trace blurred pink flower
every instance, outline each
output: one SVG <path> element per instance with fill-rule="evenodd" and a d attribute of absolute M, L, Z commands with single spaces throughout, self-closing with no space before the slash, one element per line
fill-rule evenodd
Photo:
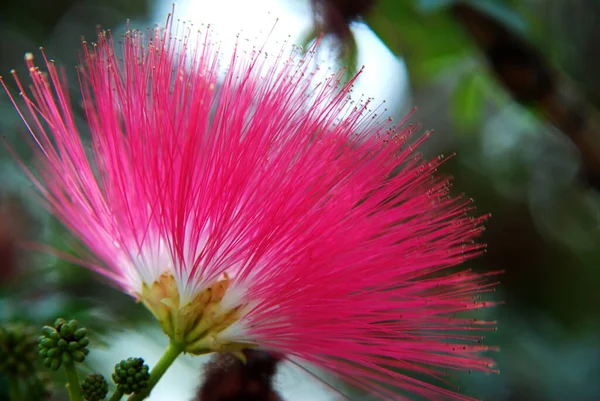
<path fill-rule="evenodd" d="M 96 45 L 84 44 L 79 74 L 93 151 L 88 153 L 75 122 L 64 80 L 52 61 L 47 60 L 48 75 L 36 68 L 31 55 L 25 56 L 33 83 L 30 98 L 17 80 L 27 107 L 22 116 L 38 146 L 40 167 L 28 172 L 53 211 L 96 257 L 85 257 L 82 264 L 102 274 L 146 305 L 161 323 L 165 332 L 187 352 L 197 354 L 215 351 L 239 352 L 253 346 L 301 359 L 328 370 L 373 393 L 397 400 L 397 389 L 431 398 L 472 399 L 412 377 L 413 373 L 445 381 L 444 369 L 492 371 L 492 360 L 479 354 L 489 348 L 480 344 L 481 330 L 490 330 L 494 324 L 456 315 L 487 305 L 476 296 L 492 288 L 487 275 L 449 269 L 483 252 L 483 246 L 474 243 L 486 216 L 470 218 L 471 200 L 449 197 L 448 179 L 435 174 L 443 158 L 425 162 L 414 150 L 427 136 L 409 142 L 417 126 L 396 127 L 367 110 L 369 104 L 350 101 L 351 83 L 340 88 L 340 73 L 319 82 L 312 60 L 314 49 L 302 57 L 297 49 L 278 55 L 274 64 L 259 49 L 247 54 L 237 49 L 226 72 L 219 65 L 219 53 L 207 34 L 197 34 L 201 44 L 190 46 L 191 30 L 176 38 L 171 21 L 164 29 L 126 32 L 119 54 L 110 34 L 100 31 Z"/>

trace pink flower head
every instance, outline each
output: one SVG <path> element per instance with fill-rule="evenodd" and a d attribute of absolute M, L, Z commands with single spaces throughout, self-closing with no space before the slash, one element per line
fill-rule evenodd
<path fill-rule="evenodd" d="M 492 361 L 480 354 L 489 348 L 480 344 L 480 330 L 491 329 L 494 324 L 457 315 L 487 305 L 477 296 L 492 289 L 487 276 L 451 268 L 483 252 L 473 241 L 481 232 L 484 217 L 470 218 L 471 200 L 449 197 L 448 179 L 435 174 L 443 158 L 425 162 L 414 150 L 427 136 L 409 142 L 417 127 L 393 127 L 389 121 L 376 118 L 365 103 L 353 103 L 349 97 L 352 83 L 339 87 L 340 73 L 318 82 L 311 51 L 300 57 L 298 49 L 278 55 L 274 64 L 258 49 L 246 54 L 237 49 L 226 72 L 220 68 L 218 51 L 206 33 L 197 45 L 190 45 L 191 32 L 175 38 L 171 21 L 164 29 L 126 32 L 118 52 L 110 34 L 100 31 L 96 45 L 84 44 L 80 77 L 85 112 L 91 133 L 91 151 L 87 150 L 76 125 L 64 82 L 52 61 L 47 60 L 48 74 L 35 67 L 32 55 L 25 56 L 33 83 L 29 97 L 17 79 L 26 107 L 22 115 L 39 149 L 40 169 L 29 173 L 55 214 L 95 255 L 83 264 L 109 278 L 152 310 L 171 340 L 192 354 L 258 347 L 308 362 L 332 372 L 370 392 L 391 399 L 403 399 L 398 390 L 435 399 L 472 399 L 412 377 L 413 373 L 445 382 L 445 369 L 492 371 Z"/>

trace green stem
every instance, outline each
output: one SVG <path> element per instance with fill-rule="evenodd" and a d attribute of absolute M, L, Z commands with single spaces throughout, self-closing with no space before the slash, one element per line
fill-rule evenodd
<path fill-rule="evenodd" d="M 117 401 L 121 400 L 121 399 L 123 395 L 122 391 L 121 391 L 118 389 L 116 389 L 111 396 L 108 401 Z"/>
<path fill-rule="evenodd" d="M 20 381 L 15 378 L 11 378 L 14 380 L 10 380 L 9 391 L 9 397 L 10 401 L 22 401 L 23 399 L 20 386 Z"/>
<path fill-rule="evenodd" d="M 133 395 L 129 399 L 129 401 L 140 401 L 145 399 L 150 394 L 152 390 L 165 373 L 167 370 L 182 352 L 183 348 L 181 345 L 171 341 L 165 352 L 160 359 L 152 369 L 150 373 L 150 378 L 148 381 L 148 388 L 142 393 Z"/>
<path fill-rule="evenodd" d="M 64 366 L 67 378 L 67 388 L 69 395 L 69 401 L 83 401 L 82 392 L 80 387 L 80 383 L 79 376 L 77 370 L 73 361 L 64 363 Z"/>

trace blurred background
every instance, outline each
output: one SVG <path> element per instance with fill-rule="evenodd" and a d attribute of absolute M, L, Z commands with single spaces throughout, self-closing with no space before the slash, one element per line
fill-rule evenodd
<path fill-rule="evenodd" d="M 502 306 L 476 312 L 476 317 L 498 320 L 499 330 L 486 338 L 486 343 L 499 345 L 499 375 L 463 374 L 453 380 L 462 393 L 488 401 L 600 401 L 600 118 L 596 110 L 600 104 L 600 29 L 600 0 L 486 0 L 461 2 L 446 0 L 225 0 L 184 0 L 177 2 L 176 16 L 214 26 L 226 48 L 234 43 L 238 32 L 262 45 L 274 25 L 266 48 L 280 50 L 283 41 L 306 45 L 321 32 L 328 34 L 319 53 L 320 63 L 333 69 L 346 64 L 352 72 L 365 67 L 353 93 L 374 98 L 375 105 L 385 101 L 386 112 L 398 121 L 415 106 L 419 108 L 411 119 L 436 132 L 423 148 L 428 156 L 457 152 L 457 156 L 443 166 L 443 172 L 454 176 L 454 190 L 474 198 L 479 211 L 493 213 L 483 240 L 489 244 L 487 255 L 468 264 L 479 271 L 505 269 L 494 298 L 505 302 Z M 114 362 L 130 356 L 142 356 L 152 366 L 167 343 L 146 310 L 84 269 L 44 254 L 20 251 L 14 244 L 23 241 L 41 242 L 76 255 L 78 243 L 41 207 L 35 191 L 5 147 L 0 145 L 0 326 L 8 327 L 18 322 L 36 329 L 60 316 L 77 319 L 91 330 L 93 348 L 84 368 L 108 374 Z M 73 97 L 77 101 L 77 81 L 74 68 L 82 36 L 93 40 L 97 25 L 120 32 L 127 18 L 135 28 L 164 22 L 172 0 L 80 0 L 30 1 L 3 0 L 0 6 L 0 75 L 9 76 L 13 68 L 26 79 L 23 54 L 43 46 L 49 57 L 66 66 Z M 191 399 L 199 382 L 203 358 L 182 358 L 158 386 L 151 400 Z M 286 401 L 332 400 L 336 393 L 308 375 L 286 366 L 278 375 L 275 383 Z M 6 95 L 0 93 L 0 135 L 28 162 L 30 157 L 25 128 Z M 41 400 L 47 388 L 56 382 L 55 400 L 66 399 L 61 375 L 37 375 L 33 400 Z M 0 344 L 0 400 L 8 400 L 11 377 L 6 373 Z M 356 392 L 351 399 L 361 400 L 369 398 Z"/>

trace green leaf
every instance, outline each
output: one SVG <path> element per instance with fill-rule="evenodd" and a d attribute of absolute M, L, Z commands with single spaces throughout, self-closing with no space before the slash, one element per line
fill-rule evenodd
<path fill-rule="evenodd" d="M 428 59 L 424 59 L 418 67 L 424 77 L 429 77 L 433 78 L 449 70 L 458 66 L 462 62 L 464 62 L 464 56 L 457 54 L 452 54 L 448 55 L 442 55 Z"/>
<path fill-rule="evenodd" d="M 484 80 L 486 79 L 483 75 L 478 73 L 468 72 L 462 78 L 456 87 L 451 97 L 451 115 L 459 132 L 471 133 L 481 126 L 483 119 L 484 108 L 486 101 Z"/>
<path fill-rule="evenodd" d="M 299 44 L 302 48 L 305 52 L 314 42 L 320 35 L 320 33 L 316 27 L 312 25 L 311 29 L 306 32 L 300 36 L 299 40 Z"/>
<path fill-rule="evenodd" d="M 439 72 L 439 68 L 442 64 L 465 57 L 473 51 L 473 45 L 459 25 L 454 20 L 444 7 L 431 11 L 425 12 L 412 2 L 407 2 L 384 0 L 366 17 L 366 22 L 387 47 L 394 53 L 405 57 L 413 82 L 428 81 Z M 439 61 L 438 66 L 435 61 Z"/>
<path fill-rule="evenodd" d="M 349 36 L 348 41 L 344 45 L 342 57 L 341 61 L 343 65 L 347 68 L 344 74 L 343 81 L 346 82 L 350 80 L 357 73 L 359 69 L 358 62 L 358 48 L 357 43 L 353 34 Z"/>

